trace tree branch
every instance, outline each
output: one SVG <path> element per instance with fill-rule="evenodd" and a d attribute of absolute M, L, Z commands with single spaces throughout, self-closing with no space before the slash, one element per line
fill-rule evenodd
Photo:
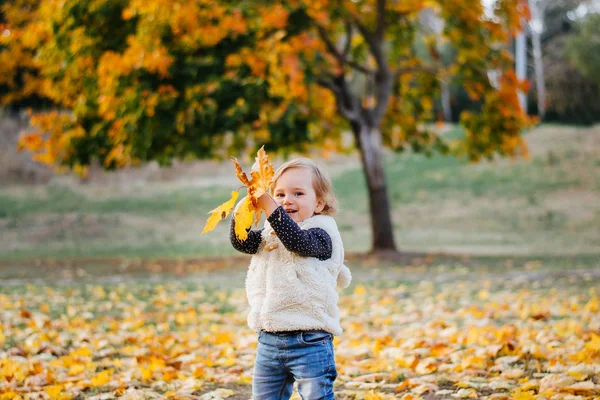
<path fill-rule="evenodd" d="M 385 25 L 385 10 L 386 0 L 377 0 L 377 23 L 375 33 L 376 37 L 380 42 L 383 38 L 386 26 Z"/>
<path fill-rule="evenodd" d="M 319 85 L 331 90 L 334 94 L 337 107 L 342 116 L 351 122 L 358 122 L 360 117 L 350 93 L 348 93 L 343 76 L 337 80 L 341 83 L 336 84 L 333 79 L 329 79 L 321 78 L 316 81 Z"/>
<path fill-rule="evenodd" d="M 346 65 L 365 74 L 372 74 L 376 72 L 352 60 L 348 60 L 346 57 L 346 53 L 350 51 L 345 49 L 343 54 L 339 52 L 339 51 L 327 34 L 327 31 L 320 25 L 315 22 L 319 35 L 325 44 L 329 52 L 337 59 L 340 64 L 342 68 Z M 349 46 L 349 39 L 346 48 L 350 47 Z M 349 34 L 351 36 L 351 29 Z"/>
<path fill-rule="evenodd" d="M 345 59 L 348 55 L 351 49 L 352 33 L 353 35 L 352 29 L 352 25 L 349 20 L 345 20 L 346 34 L 346 41 L 344 49 L 342 54 Z"/>
<path fill-rule="evenodd" d="M 411 73 L 418 72 L 430 74 L 437 76 L 437 72 L 439 72 L 434 69 L 425 67 L 416 66 L 418 67 L 413 67 L 399 68 L 395 70 L 393 74 L 394 78 L 395 79 L 396 79 L 401 75 L 405 74 L 406 73 Z"/>
<path fill-rule="evenodd" d="M 381 47 L 383 43 L 383 40 L 378 40 L 375 34 L 370 31 L 367 27 L 360 22 L 356 16 L 352 16 L 352 21 L 356 26 L 359 31 L 367 43 L 369 47 L 370 52 L 374 57 L 377 63 L 380 68 L 385 65 L 385 61 L 383 55 Z"/>

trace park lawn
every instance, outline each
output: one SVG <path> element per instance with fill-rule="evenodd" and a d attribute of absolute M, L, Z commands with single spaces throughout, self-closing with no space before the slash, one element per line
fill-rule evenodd
<path fill-rule="evenodd" d="M 449 157 L 389 153 L 385 158 L 396 240 L 402 250 L 417 252 L 440 252 L 470 254 L 547 256 L 552 255 L 600 255 L 600 126 L 586 128 L 546 125 L 524 134 L 532 153 L 529 159 L 509 160 L 505 159 L 472 164 Z M 147 179 L 131 170 L 85 184 L 79 183 L 70 176 L 56 177 L 48 184 L 35 186 L 14 185 L 0 188 L 0 227 L 3 239 L 0 243 L 0 260 L 57 259 L 123 257 L 130 258 L 182 258 L 211 257 L 236 254 L 228 242 L 227 223 L 221 223 L 214 232 L 200 236 L 208 212 L 230 197 L 230 193 L 239 187 L 232 163 L 197 163 L 197 176 L 181 174 L 175 168 L 164 173 L 173 178 L 168 181 Z M 331 173 L 341 206 L 337 219 L 348 253 L 369 251 L 371 238 L 366 187 L 357 154 L 323 161 Z M 455 129 L 449 135 L 461 135 Z"/>
<path fill-rule="evenodd" d="M 512 258 L 456 258 L 445 256 L 411 260 L 408 265 L 395 264 L 368 257 L 350 260 L 354 283 L 340 294 L 343 334 L 334 340 L 339 377 L 335 385 L 337 398 L 358 400 L 472 398 L 504 399 L 565 398 L 592 399 L 600 393 L 597 375 L 600 368 L 600 267 L 595 259 L 543 260 Z M 249 399 L 257 336 L 245 325 L 248 308 L 243 286 L 247 257 L 228 264 L 194 265 L 136 263 L 102 268 L 98 265 L 43 265 L 37 269 L 36 279 L 18 279 L 14 272 L 0 271 L 0 399 L 11 399 L 44 393 L 55 399 L 160 398 L 193 399 L 205 394 L 211 398 Z"/>

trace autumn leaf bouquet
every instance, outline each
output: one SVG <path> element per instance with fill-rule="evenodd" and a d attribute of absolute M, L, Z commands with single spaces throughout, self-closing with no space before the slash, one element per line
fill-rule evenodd
<path fill-rule="evenodd" d="M 242 169 L 237 159 L 233 158 L 232 159 L 236 169 L 236 175 L 243 185 L 236 191 L 232 192 L 230 199 L 211 211 L 202 233 L 203 234 L 214 229 L 219 222 L 227 217 L 231 212 L 239 195 L 239 190 L 246 186 L 248 194 L 240 205 L 239 205 L 234 213 L 235 231 L 236 236 L 241 240 L 245 240 L 248 236 L 247 232 L 253 223 L 258 224 L 260 220 L 262 210 L 258 204 L 258 199 L 269 190 L 274 174 L 274 169 L 263 147 L 258 150 L 256 158 L 250 172 L 250 179 Z"/>

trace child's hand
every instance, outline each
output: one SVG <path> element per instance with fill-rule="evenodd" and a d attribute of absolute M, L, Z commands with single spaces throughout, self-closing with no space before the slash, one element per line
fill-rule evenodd
<path fill-rule="evenodd" d="M 266 215 L 269 216 L 277 209 L 278 205 L 269 193 L 265 193 L 259 197 L 258 200 L 258 206 L 265 211 Z"/>

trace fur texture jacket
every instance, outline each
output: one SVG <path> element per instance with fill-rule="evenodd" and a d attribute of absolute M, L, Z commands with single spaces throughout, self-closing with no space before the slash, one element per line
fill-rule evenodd
<path fill-rule="evenodd" d="M 268 221 L 265 222 L 265 228 L 262 232 L 262 241 L 257 253 L 252 257 L 246 279 L 246 291 L 251 310 L 248 319 L 248 326 L 255 331 L 263 330 L 273 332 L 303 330 L 323 330 L 338 336 L 341 332 L 337 287 L 344 288 L 350 284 L 351 278 L 350 270 L 344 265 L 344 252 L 342 240 L 335 221 L 332 217 L 324 215 L 316 215 L 297 224 L 303 229 L 320 228 L 328 233 L 332 241 L 332 257 L 323 261 L 313 257 L 303 257 L 287 250 L 278 238 Z"/>

